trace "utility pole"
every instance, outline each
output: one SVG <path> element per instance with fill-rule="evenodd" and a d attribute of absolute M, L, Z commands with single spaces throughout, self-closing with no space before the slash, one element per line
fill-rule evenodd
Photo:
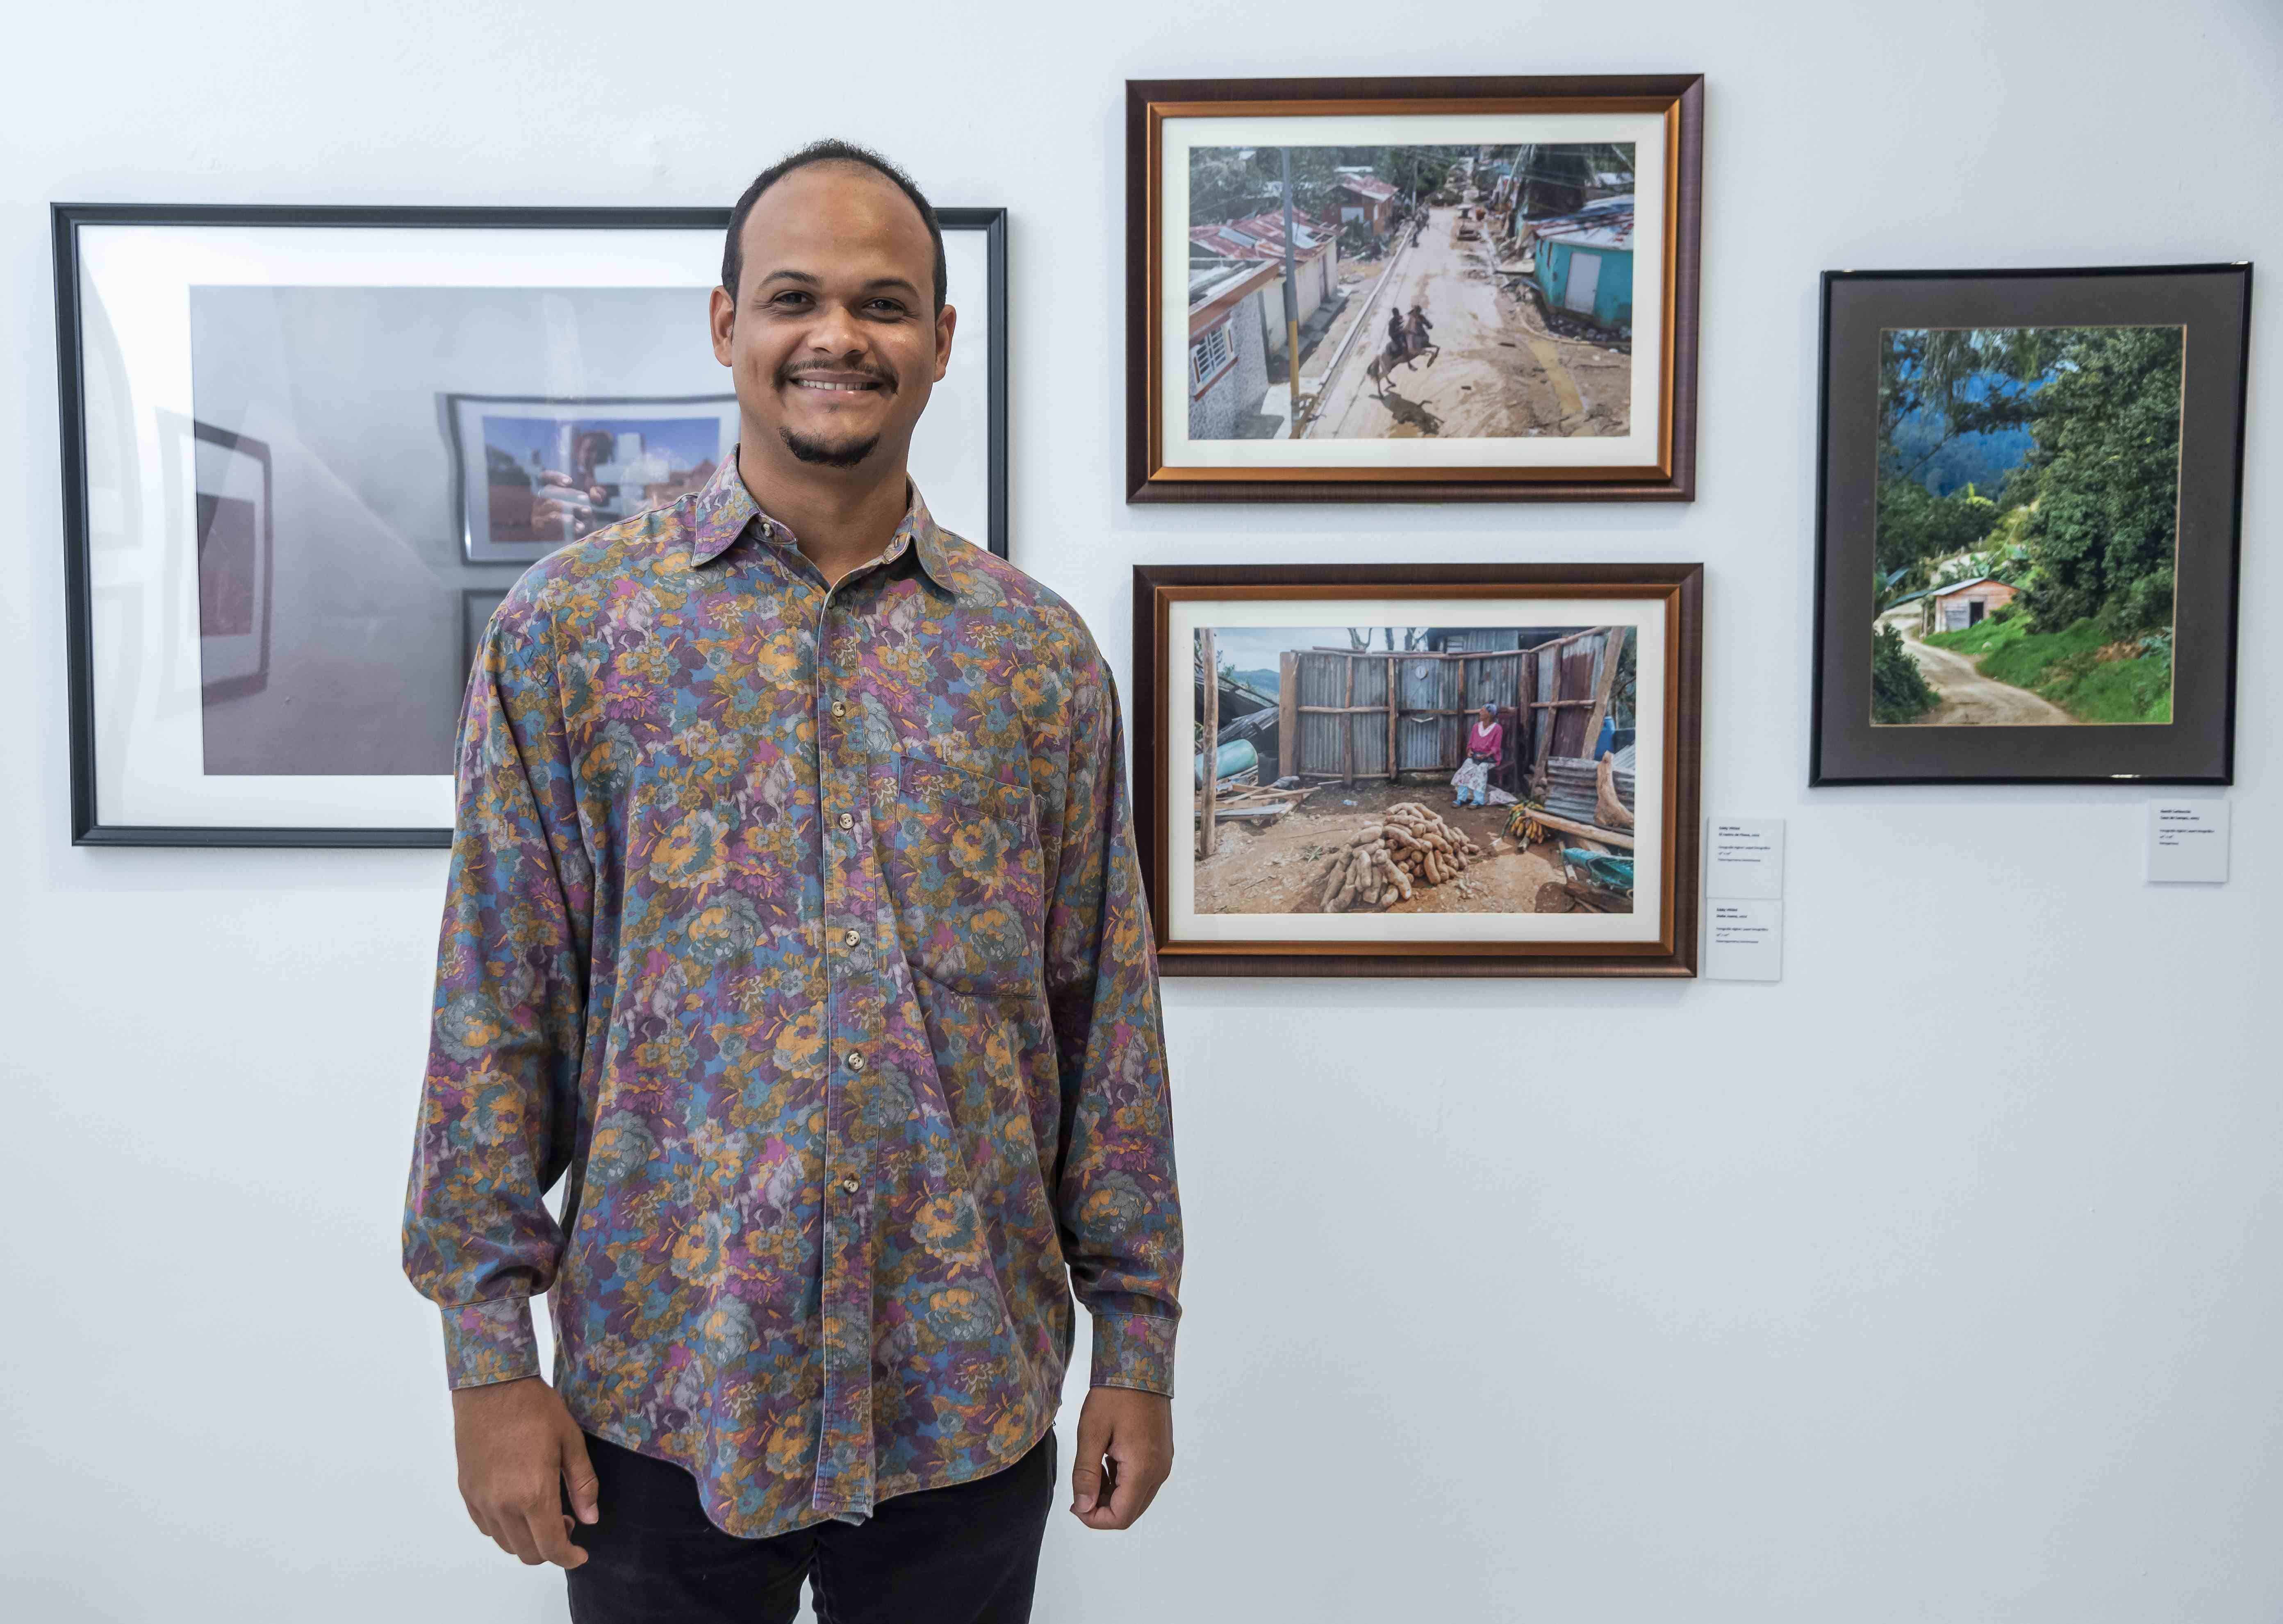
<path fill-rule="evenodd" d="M 1284 248 L 1283 303 L 1288 331 L 1288 368 L 1290 413 L 1288 438 L 1297 439 L 1301 430 L 1297 302 L 1296 276 L 1295 229 L 1291 169 L 1291 149 L 1288 146 L 1282 151 Z"/>

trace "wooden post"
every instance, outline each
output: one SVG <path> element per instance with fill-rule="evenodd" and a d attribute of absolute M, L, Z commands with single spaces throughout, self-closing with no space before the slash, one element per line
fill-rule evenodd
<path fill-rule="evenodd" d="M 1278 779 L 1296 774 L 1299 764 L 1298 654 L 1290 650 L 1280 653 Z"/>
<path fill-rule="evenodd" d="M 1204 781 L 1200 792 L 1199 830 L 1200 856 L 1210 859 L 1215 852 L 1215 806 L 1218 781 L 1218 673 L 1214 632 L 1208 627 L 1198 632 L 1199 655 L 1204 674 L 1203 719 Z"/>
<path fill-rule="evenodd" d="M 1354 779 L 1354 740 L 1352 711 L 1355 678 L 1355 663 L 1352 655 L 1343 665 L 1343 684 L 1341 698 L 1343 709 L 1338 725 L 1341 734 L 1342 753 L 1339 763 L 1343 785 L 1352 785 Z"/>
<path fill-rule="evenodd" d="M 1468 657 L 1462 653 L 1459 657 L 1459 726 L 1456 757 L 1452 765 L 1454 773 L 1466 761 L 1466 743 L 1471 724 L 1469 699 L 1470 664 Z"/>
<path fill-rule="evenodd" d="M 1592 706 L 1588 712 L 1583 746 L 1588 759 L 1595 758 L 1594 746 L 1602 723 L 1607 715 L 1627 628 L 1611 626 L 1604 631 L 1604 657 Z"/>
<path fill-rule="evenodd" d="M 1391 785 L 1398 780 L 1398 743 L 1399 678 L 1398 657 L 1391 650 L 1388 657 L 1386 701 L 1387 704 L 1387 779 Z"/>

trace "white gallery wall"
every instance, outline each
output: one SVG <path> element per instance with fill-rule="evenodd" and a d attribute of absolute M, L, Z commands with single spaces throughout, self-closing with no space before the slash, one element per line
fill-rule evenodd
<path fill-rule="evenodd" d="M 1787 976 L 1780 984 L 1170 981 L 1165 999 L 1189 1247 L 1173 1480 L 1133 1533 L 1094 1535 L 1056 1508 L 1037 1610 L 1050 1623 L 1435 1620 L 2268 1622 L 2283 1614 L 2283 1127 L 2275 761 L 2283 287 L 2283 15 L 2271 0 L 1563 4 L 1175 0 L 1128 7 L 546 4 L 79 4 L 16 15 L 0 181 L 0 1613 L 20 1621 L 563 1619 L 560 1576 L 521 1568 L 474 1534 L 456 1500 L 435 1321 L 397 1272 L 397 1222 L 422 1058 L 444 853 L 74 850 L 68 840 L 63 570 L 48 201 L 721 205 L 787 147 L 839 133 L 900 156 L 939 202 L 1011 208 L 1014 557 L 1077 604 L 1121 672 L 1130 671 L 1129 568 L 1138 562 L 1700 559 L 1707 567 L 1705 807 L 1789 820 Z M 1124 78 L 1637 71 L 1706 73 L 1700 500 L 1690 505 L 1129 509 L 1123 491 Z M 2232 882 L 2212 889 L 2143 883 L 2144 791 L 2117 788 L 1806 790 L 1818 272 L 1825 268 L 2241 260 L 2256 261 Z"/>

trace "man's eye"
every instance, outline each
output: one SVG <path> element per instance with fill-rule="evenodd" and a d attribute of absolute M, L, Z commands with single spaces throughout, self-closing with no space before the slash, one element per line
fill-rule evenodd
<path fill-rule="evenodd" d="M 772 303 L 780 306 L 787 306 L 807 302 L 808 297 L 806 293 L 788 291 L 773 297 Z"/>
<path fill-rule="evenodd" d="M 888 299 L 880 299 L 870 301 L 871 308 L 878 313 L 889 315 L 902 315 L 906 307 L 899 301 Z"/>

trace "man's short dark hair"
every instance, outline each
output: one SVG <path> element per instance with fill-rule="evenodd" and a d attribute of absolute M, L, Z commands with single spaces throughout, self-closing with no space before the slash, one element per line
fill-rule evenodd
<path fill-rule="evenodd" d="M 835 138 L 811 143 L 761 172 L 744 190 L 733 208 L 724 249 L 721 285 L 736 299 L 742 270 L 742 231 L 754 203 L 775 183 L 798 169 L 822 163 L 853 164 L 873 170 L 897 186 L 916 208 L 929 233 L 933 249 L 933 295 L 936 312 L 940 313 L 947 298 L 947 270 L 941 229 L 931 205 L 903 170 L 876 152 Z"/>

